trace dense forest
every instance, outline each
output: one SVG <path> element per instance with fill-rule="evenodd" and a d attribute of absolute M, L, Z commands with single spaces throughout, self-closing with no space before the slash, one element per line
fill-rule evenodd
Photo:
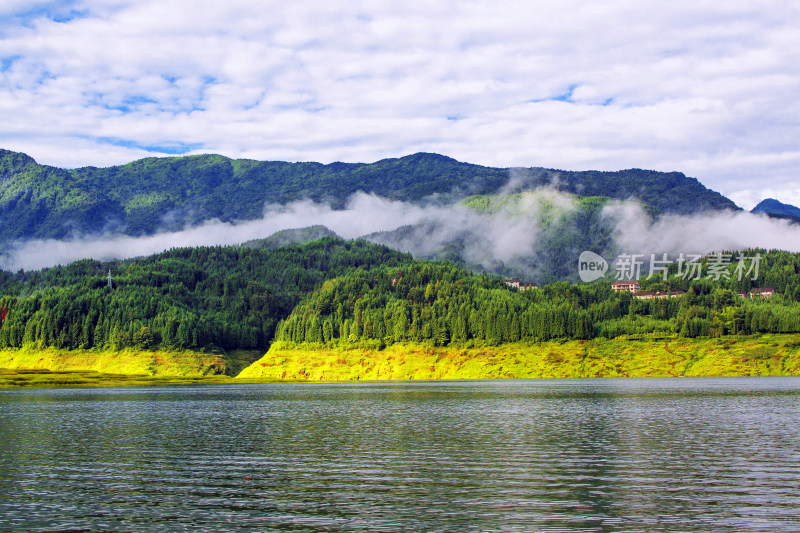
<path fill-rule="evenodd" d="M 85 260 L 68 265 L 34 272 L 0 273 L 0 347 L 47 346 L 58 348 L 151 348 L 155 347 L 205 349 L 267 348 L 273 337 L 276 324 L 290 313 L 303 296 L 319 286 L 323 280 L 358 270 L 365 272 L 377 267 L 395 266 L 410 263 L 410 256 L 374 244 L 325 239 L 303 246 L 288 246 L 276 249 L 262 249 L 251 247 L 213 247 L 176 249 L 143 259 L 108 262 Z M 109 269 L 113 274 L 110 288 L 107 274 Z"/>
<path fill-rule="evenodd" d="M 668 291 L 687 290 L 686 294 L 676 298 L 640 300 L 628 293 L 614 292 L 609 281 L 600 281 L 590 284 L 553 283 L 536 290 L 519 291 L 509 288 L 499 279 L 475 275 L 448 263 L 417 263 L 396 268 L 382 268 L 367 272 L 357 271 L 329 281 L 302 302 L 278 328 L 277 340 L 299 343 L 326 343 L 343 346 L 368 344 L 382 346 L 397 342 L 427 342 L 439 346 L 468 346 L 475 343 L 496 345 L 509 342 L 647 335 L 651 336 L 716 337 L 730 334 L 779 333 L 800 333 L 800 254 L 764 250 L 758 279 L 737 279 L 730 265 L 727 276 L 714 279 L 689 280 L 672 275 L 666 280 L 643 280 L 643 290 Z M 765 284 L 774 287 L 778 294 L 770 298 L 742 298 L 738 293 Z"/>
<path fill-rule="evenodd" d="M 88 260 L 36 272 L 0 273 L 0 347 L 52 347 L 62 349 L 121 349 L 126 347 L 201 350 L 266 349 L 273 340 L 343 346 L 383 346 L 398 342 L 430 343 L 437 346 L 495 345 L 512 342 L 630 336 L 716 337 L 731 334 L 800 333 L 800 254 L 779 251 L 749 250 L 744 254 L 762 256 L 757 279 L 737 279 L 733 262 L 718 279 L 677 277 L 674 264 L 667 278 L 642 279 L 642 291 L 688 291 L 677 298 L 642 300 L 612 290 L 610 279 L 587 284 L 552 283 L 535 290 L 519 291 L 506 285 L 500 277 L 473 273 L 452 263 L 415 260 L 409 255 L 367 242 L 327 238 L 307 244 L 274 247 L 276 242 L 306 238 L 322 230 L 280 235 L 278 240 L 238 247 L 180 248 L 145 258 L 107 262 Z M 742 298 L 738 293 L 765 286 L 773 287 L 777 294 L 769 298 Z M 708 268 L 711 256 L 700 261 Z"/>
<path fill-rule="evenodd" d="M 470 195 L 525 190 L 546 185 L 561 191 L 590 196 L 601 195 L 619 199 L 635 197 L 663 212 L 685 213 L 738 208 L 728 199 L 680 173 L 666 173 L 636 169 L 613 172 L 575 172 L 538 168 L 516 169 L 487 167 L 465 163 L 437 154 L 422 153 L 370 163 L 296 163 L 229 159 L 219 155 L 149 158 L 107 168 L 86 167 L 70 170 L 41 165 L 25 154 L 0 149 L 0 243 L 29 238 L 66 238 L 74 233 L 89 234 L 105 232 L 142 235 L 164 230 L 176 230 L 200 221 L 214 219 L 230 222 L 261 218 L 265 204 L 282 204 L 307 198 L 332 204 L 334 208 L 342 208 L 353 193 L 362 191 L 397 200 L 454 202 Z"/>

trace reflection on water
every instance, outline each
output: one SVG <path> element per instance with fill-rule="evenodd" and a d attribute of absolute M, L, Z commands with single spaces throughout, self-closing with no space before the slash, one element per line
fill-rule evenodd
<path fill-rule="evenodd" d="M 303 530 L 326 531 L 644 531 L 800 531 L 800 378 L 772 379 L 570 380 L 367 384 L 294 384 L 82 390 L 8 390 L 0 392 L 0 530 L 52 531 L 97 530 L 134 531 Z"/>

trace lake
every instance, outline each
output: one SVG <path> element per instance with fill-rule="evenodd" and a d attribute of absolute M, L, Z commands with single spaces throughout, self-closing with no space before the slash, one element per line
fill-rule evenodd
<path fill-rule="evenodd" d="M 265 384 L 103 389 L 0 389 L 0 530 L 51 531 L 657 531 L 800 531 L 800 378 L 488 381 L 343 384 Z"/>

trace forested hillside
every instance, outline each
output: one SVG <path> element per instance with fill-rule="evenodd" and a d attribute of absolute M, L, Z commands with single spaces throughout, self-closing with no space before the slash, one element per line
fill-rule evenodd
<path fill-rule="evenodd" d="M 362 379 L 405 379 L 411 376 L 485 377 L 603 375 L 606 367 L 614 375 L 670 375 L 694 361 L 705 361 L 693 371 L 719 375 L 729 372 L 792 373 L 785 359 L 797 350 L 792 334 L 775 341 L 756 341 L 728 350 L 745 335 L 767 333 L 800 334 L 800 254 L 777 251 L 747 250 L 745 256 L 762 255 L 757 279 L 737 279 L 734 263 L 715 279 L 684 279 L 671 267 L 668 279 L 642 279 L 642 291 L 687 292 L 676 298 L 645 300 L 613 291 L 609 279 L 587 284 L 552 283 L 537 289 L 518 291 L 496 276 L 477 275 L 450 263 L 414 260 L 411 256 L 372 243 L 326 238 L 309 244 L 274 247 L 275 241 L 236 247 L 180 248 L 146 258 L 110 262 L 84 261 L 36 272 L 0 272 L 0 348 L 9 367 L 89 370 L 193 376 L 227 372 L 234 375 L 270 348 L 266 356 L 241 375 L 255 379 Z M 743 298 L 737 293 L 764 286 L 772 286 L 777 293 L 769 298 Z M 277 240 L 303 238 L 325 230 L 313 228 L 308 232 L 284 234 Z M 624 348 L 620 339 L 643 341 L 636 348 Z M 724 345 L 708 345 L 708 339 L 729 336 Z M 644 346 L 662 347 L 646 357 L 640 353 Z M 617 349 L 635 354 L 622 361 Z M 450 364 L 439 362 L 439 357 L 455 357 Z M 700 261 L 709 270 L 713 257 Z M 695 358 L 691 349 L 707 350 Z M 607 344 L 590 339 L 616 339 Z M 410 356 L 397 356 L 408 347 Z M 587 363 L 590 343 L 593 360 Z M 513 374 L 514 365 L 526 367 Z M 666 339 L 669 345 L 649 341 Z"/>
<path fill-rule="evenodd" d="M 327 279 L 359 269 L 365 271 L 410 263 L 411 257 L 374 244 L 326 239 L 304 246 L 290 246 L 272 250 L 238 247 L 183 248 L 141 259 L 114 262 L 80 261 L 67 266 L 32 272 L 0 273 L 0 348 L 28 346 L 63 348 L 94 348 L 117 349 L 128 347 L 224 350 L 252 348 L 265 349 L 272 340 L 276 323 L 289 314 L 302 297 Z M 107 286 L 107 271 L 112 271 L 112 287 Z"/>
<path fill-rule="evenodd" d="M 522 292 L 510 289 L 498 279 L 474 275 L 447 263 L 424 263 L 354 273 L 329 281 L 302 302 L 278 329 L 277 340 L 298 343 L 325 343 L 346 347 L 367 344 L 382 346 L 398 342 L 427 342 L 437 346 L 484 344 L 496 345 L 524 340 L 613 338 L 624 335 L 655 335 L 691 337 L 762 333 L 800 333 L 800 254 L 760 251 L 764 254 L 759 279 L 738 281 L 730 268 L 730 278 L 691 280 L 673 277 L 666 281 L 643 281 L 643 289 L 669 291 L 688 290 L 684 296 L 667 299 L 637 300 L 627 293 L 614 293 L 608 281 L 579 285 L 561 282 Z M 737 292 L 764 285 L 774 286 L 778 294 L 769 299 L 740 297 Z"/>
<path fill-rule="evenodd" d="M 109 168 L 87 167 L 69 170 L 40 165 L 24 154 L 0 149 L 0 243 L 29 238 L 62 238 L 78 233 L 118 232 L 130 235 L 151 234 L 160 230 L 180 229 L 189 224 L 211 219 L 231 222 L 260 218 L 265 204 L 282 204 L 306 198 L 329 203 L 340 209 L 354 192 L 363 191 L 398 200 L 418 202 L 435 194 L 438 202 L 456 201 L 470 195 L 495 193 L 508 186 L 515 191 L 547 185 L 562 191 L 585 195 L 600 195 L 621 199 L 635 197 L 663 212 L 689 213 L 709 210 L 738 209 L 730 200 L 677 172 L 667 173 L 635 169 L 612 172 L 573 172 L 539 168 L 519 169 L 495 168 L 463 163 L 442 155 L 423 153 L 366 164 L 331 163 L 295 163 L 230 159 L 219 155 L 149 158 Z"/>

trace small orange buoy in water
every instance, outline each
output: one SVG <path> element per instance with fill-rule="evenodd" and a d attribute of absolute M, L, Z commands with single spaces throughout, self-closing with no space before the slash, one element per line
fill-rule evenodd
<path fill-rule="evenodd" d="M 251 480 L 251 477 L 249 476 L 245 476 L 245 480 Z"/>

